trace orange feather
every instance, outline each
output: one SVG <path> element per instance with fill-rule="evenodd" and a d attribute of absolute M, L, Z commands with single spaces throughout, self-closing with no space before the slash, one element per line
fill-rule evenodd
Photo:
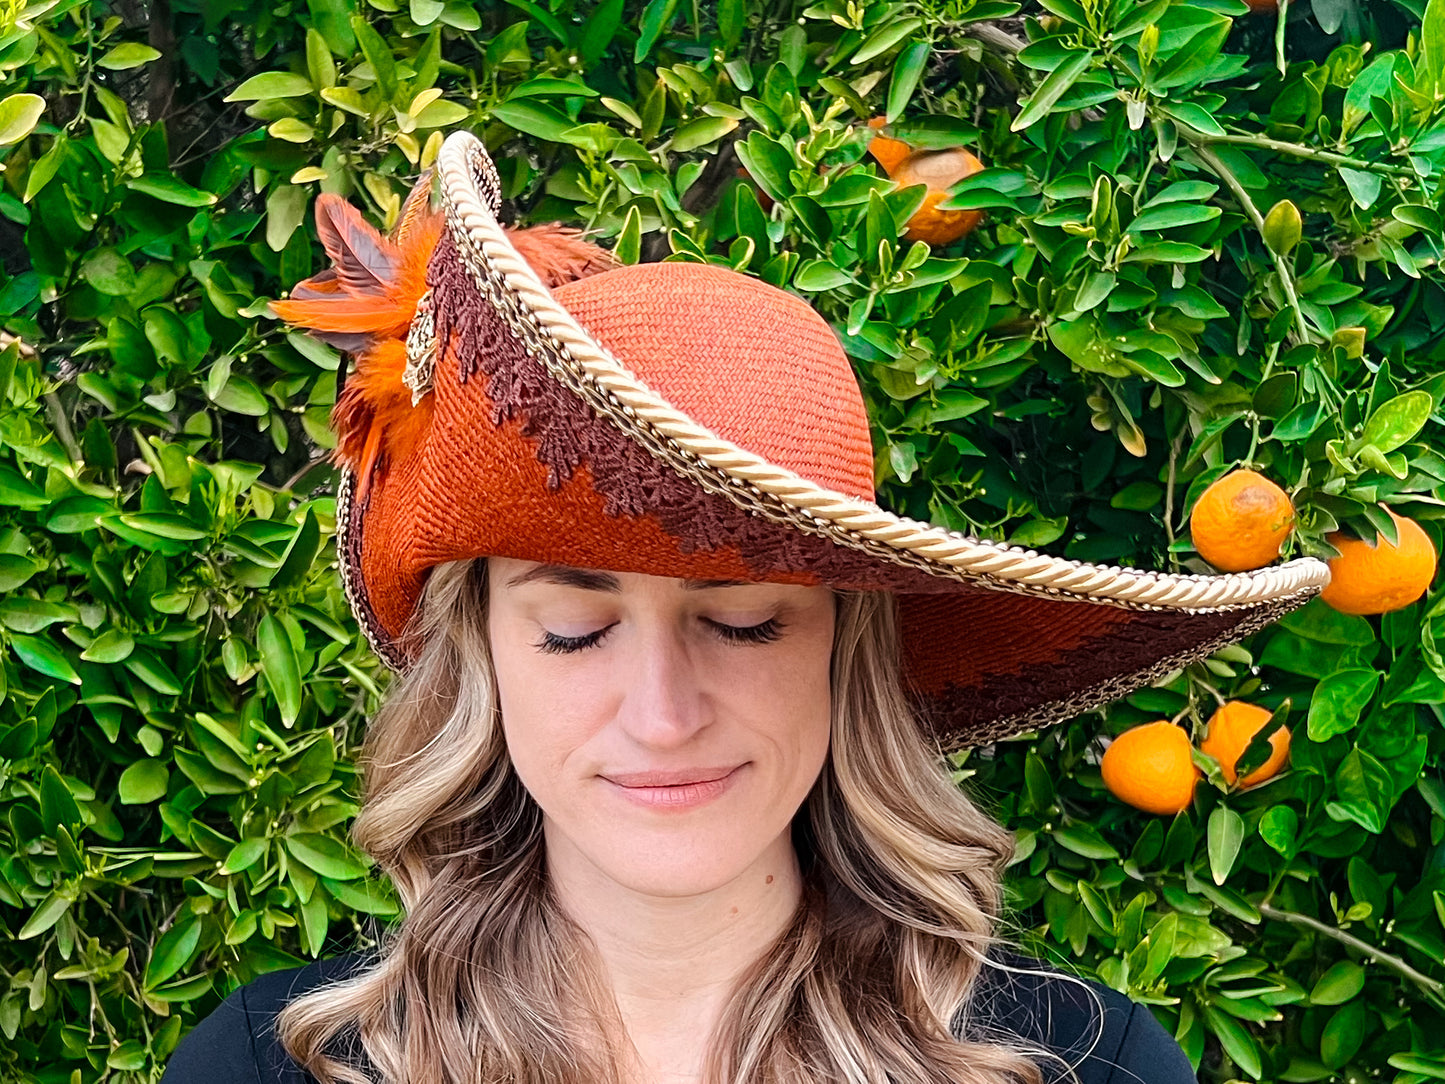
<path fill-rule="evenodd" d="M 356 502 L 363 504 L 375 472 L 412 455 L 431 428 L 433 398 L 427 394 L 415 406 L 403 378 L 406 366 L 406 335 L 426 286 L 426 268 L 444 227 L 444 216 L 430 206 L 431 176 L 426 173 L 412 189 L 390 235 L 382 235 L 350 204 L 335 194 L 321 194 L 315 208 L 317 234 L 333 265 L 295 286 L 289 299 L 271 302 L 272 311 L 281 319 L 356 357 L 353 373 L 345 380 L 331 415 L 331 427 L 338 437 L 334 458 L 352 469 L 357 478 Z M 511 242 L 550 288 L 617 266 L 610 252 L 583 239 L 580 229 L 553 224 L 507 230 Z"/>

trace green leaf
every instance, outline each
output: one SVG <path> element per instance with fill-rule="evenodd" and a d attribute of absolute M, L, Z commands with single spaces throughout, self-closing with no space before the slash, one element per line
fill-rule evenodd
<path fill-rule="evenodd" d="M 330 837 L 318 834 L 302 834 L 285 837 L 284 844 L 288 852 L 299 862 L 324 877 L 339 881 L 355 880 L 366 876 L 367 868 L 345 845 Z"/>
<path fill-rule="evenodd" d="M 199 946 L 202 929 L 202 921 L 199 916 L 189 915 L 182 918 L 161 936 L 155 945 L 146 969 L 144 984 L 147 991 L 175 975 L 190 963 Z"/>
<path fill-rule="evenodd" d="M 378 89 L 385 100 L 390 101 L 396 96 L 398 90 L 395 63 L 391 47 L 368 20 L 359 15 L 353 15 L 350 20 L 352 30 L 366 60 L 372 69 Z"/>
<path fill-rule="evenodd" d="M 266 100 L 302 96 L 312 93 L 315 89 L 309 77 L 289 72 L 264 72 L 247 79 L 222 100 L 226 102 Z"/>
<path fill-rule="evenodd" d="M 1364 1001 L 1357 999 L 1337 1010 L 1325 1025 L 1320 1038 L 1321 1059 L 1332 1069 L 1341 1069 L 1354 1057 L 1363 1044 L 1371 1014 Z"/>
<path fill-rule="evenodd" d="M 1419 390 L 1404 393 L 1381 405 L 1368 420 L 1360 440 L 1362 445 L 1373 445 L 1382 453 L 1389 453 L 1415 438 L 1429 420 L 1433 407 L 1433 401 L 1429 392 Z"/>
<path fill-rule="evenodd" d="M 161 57 L 163 53 L 150 46 L 134 42 L 126 42 L 113 47 L 96 62 L 97 66 L 111 70 L 126 70 L 144 65 Z"/>
<path fill-rule="evenodd" d="M 44 99 L 38 95 L 30 93 L 17 93 L 0 100 L 0 146 L 14 144 L 27 137 L 35 128 L 44 112 L 46 104 Z"/>
<path fill-rule="evenodd" d="M 1344 181 L 1354 203 L 1362 209 L 1368 209 L 1377 201 L 1382 191 L 1383 176 L 1374 172 L 1354 169 L 1337 165 L 1337 170 Z"/>
<path fill-rule="evenodd" d="M 1262 1056 L 1257 1042 L 1241 1023 L 1211 1004 L 1205 1004 L 1204 1009 L 1206 1023 L 1228 1055 L 1245 1073 L 1257 1080 L 1263 1075 Z"/>
<path fill-rule="evenodd" d="M 801 264 L 793 279 L 793 288 L 804 292 L 817 292 L 831 290 L 853 281 L 851 275 L 826 260 L 811 260 Z"/>
<path fill-rule="evenodd" d="M 422 129 L 448 127 L 459 124 L 472 117 L 472 110 L 460 103 L 449 101 L 435 101 L 425 107 L 413 117 L 415 128 Z"/>
<path fill-rule="evenodd" d="M 1216 207 L 1202 204 L 1178 202 L 1169 202 L 1143 211 L 1130 222 L 1127 230 L 1132 233 L 1147 230 L 1161 230 L 1193 225 L 1209 221 L 1219 217 L 1222 212 Z"/>
<path fill-rule="evenodd" d="M 491 111 L 492 116 L 520 132 L 548 142 L 566 142 L 564 134 L 577 126 L 571 118 L 554 107 L 531 99 L 515 99 L 497 104 Z"/>
<path fill-rule="evenodd" d="M 82 820 L 81 812 L 68 786 L 54 767 L 47 766 L 42 773 L 39 787 L 41 819 L 47 833 L 53 835 L 62 827 L 72 827 L 80 824 Z"/>
<path fill-rule="evenodd" d="M 1311 741 L 1322 742 L 1338 734 L 1346 733 L 1356 725 L 1364 708 L 1373 696 L 1382 676 L 1378 671 L 1355 668 L 1341 670 L 1326 676 L 1316 687 L 1309 706 L 1307 718 L 1307 734 Z"/>
<path fill-rule="evenodd" d="M 1337 962 L 1322 975 L 1311 991 L 1309 997 L 1311 1002 L 1316 1005 L 1339 1005 L 1349 1001 L 1362 992 L 1365 984 L 1365 969 L 1358 964 L 1345 959 Z"/>
<path fill-rule="evenodd" d="M 273 251 L 279 252 L 286 248 L 291 236 L 302 223 L 310 198 L 308 190 L 301 185 L 279 184 L 268 194 L 266 202 L 266 242 Z"/>
<path fill-rule="evenodd" d="M 1270 847 L 1282 855 L 1288 857 L 1293 853 L 1298 832 L 1299 818 L 1295 810 L 1289 806 L 1277 805 L 1270 808 L 1262 815 L 1258 827 L 1259 834 Z"/>
<path fill-rule="evenodd" d="M 55 890 L 35 910 L 16 935 L 18 940 L 24 940 L 40 935 L 54 926 L 70 908 L 75 898 L 70 892 L 63 890 Z"/>
<path fill-rule="evenodd" d="M 988 401 L 961 388 L 946 388 L 931 399 L 921 399 L 913 404 L 905 416 L 902 424 L 906 427 L 923 428 L 966 417 L 988 406 Z"/>
<path fill-rule="evenodd" d="M 294 723 L 300 712 L 302 689 L 299 665 L 291 640 L 278 619 L 269 613 L 260 620 L 257 633 L 257 645 L 260 652 L 262 670 L 277 704 L 284 725 L 289 726 Z"/>
<path fill-rule="evenodd" d="M 123 514 L 118 517 L 121 522 L 135 530 L 165 538 L 184 541 L 196 541 L 207 537 L 207 533 L 197 528 L 181 515 L 162 513 L 139 513 L 137 514 Z"/>
<path fill-rule="evenodd" d="M 179 695 L 183 691 L 179 678 L 169 666 L 151 651 L 137 647 L 124 662 L 125 668 L 139 678 L 152 689 L 165 696 Z"/>
<path fill-rule="evenodd" d="M 153 758 L 146 758 L 131 764 L 121 775 L 118 786 L 120 801 L 126 805 L 145 804 L 157 801 L 166 795 L 169 782 L 169 770 L 166 762 Z"/>
<path fill-rule="evenodd" d="M 1423 73 L 1427 75 L 1438 99 L 1445 88 L 1445 3 L 1440 0 L 1430 0 L 1426 3 L 1420 29 L 1421 65 Z"/>
<path fill-rule="evenodd" d="M 10 637 L 11 646 L 19 659 L 28 667 L 44 675 L 76 685 L 81 684 L 81 678 L 60 648 L 47 638 L 17 634 Z"/>
<path fill-rule="evenodd" d="M 1099 831 L 1090 825 L 1080 823 L 1056 828 L 1050 833 L 1056 841 L 1069 850 L 1088 858 L 1104 860 L 1117 859 L 1119 855 L 1117 849 L 1100 835 Z"/>
<path fill-rule="evenodd" d="M 1181 123 L 1204 134 L 1219 136 L 1226 135 L 1225 130 L 1211 114 L 1197 104 L 1188 102 L 1173 102 L 1163 107 L 1163 111 Z"/>
<path fill-rule="evenodd" d="M 311 568 L 320 549 L 321 544 L 320 529 L 313 509 L 309 508 L 284 554 L 280 565 L 270 579 L 271 590 L 282 590 L 300 585 Z"/>
<path fill-rule="evenodd" d="M 50 183 L 58 171 L 69 150 L 70 141 L 68 135 L 63 131 L 58 134 L 45 154 L 32 165 L 27 178 L 23 199 L 27 204 Z"/>
<path fill-rule="evenodd" d="M 918 84 L 931 54 L 931 41 L 920 40 L 912 43 L 900 52 L 894 64 L 886 105 L 886 118 L 890 124 L 902 115 Z"/>
<path fill-rule="evenodd" d="M 242 840 L 235 845 L 223 862 L 219 872 L 226 875 L 232 875 L 249 869 L 264 857 L 269 847 L 269 840 L 264 838 L 248 838 Z"/>
<path fill-rule="evenodd" d="M 328 88 L 334 86 L 337 80 L 337 69 L 325 36 L 314 26 L 307 29 L 305 50 L 307 59 L 307 67 L 312 85 L 318 88 Z"/>
<path fill-rule="evenodd" d="M 639 207 L 635 203 L 629 207 L 620 232 L 613 248 L 614 258 L 623 265 L 637 264 L 641 256 L 642 219 Z"/>
<path fill-rule="evenodd" d="M 1394 785 L 1389 772 L 1377 759 L 1357 747 L 1349 752 L 1339 764 L 1334 780 L 1339 801 L 1326 802 L 1326 813 L 1332 820 L 1358 824 L 1367 831 L 1376 834 L 1382 833 L 1393 795 Z"/>
<path fill-rule="evenodd" d="M 1094 57 L 1092 52 L 1085 51 L 1070 54 L 1052 70 L 1039 86 L 1010 126 L 1010 130 L 1016 132 L 1023 130 L 1049 114 L 1056 103 L 1070 88 L 1090 65 Z"/>
<path fill-rule="evenodd" d="M 678 128 L 672 137 L 672 149 L 679 152 L 694 150 L 712 143 L 737 128 L 739 122 L 734 118 L 709 116 L 694 119 Z"/>
<path fill-rule="evenodd" d="M 852 57 L 850 63 L 855 65 L 864 63 L 886 52 L 923 28 L 924 22 L 921 18 L 910 17 L 908 18 L 887 20 L 866 39 Z"/>
<path fill-rule="evenodd" d="M 671 25 L 679 0 L 648 0 L 638 24 L 639 35 L 634 47 L 633 64 L 639 64 L 649 55 L 660 36 Z"/>
<path fill-rule="evenodd" d="M 86 258 L 80 269 L 81 274 L 89 284 L 101 293 L 113 296 L 124 296 L 133 293 L 136 287 L 136 278 L 134 268 L 128 260 L 113 248 L 102 248 Z"/>
<path fill-rule="evenodd" d="M 1215 808 L 1210 815 L 1207 828 L 1208 853 L 1212 877 L 1216 885 L 1223 885 L 1233 869 L 1241 848 L 1245 834 L 1244 820 L 1238 813 L 1228 807 L 1222 805 Z"/>

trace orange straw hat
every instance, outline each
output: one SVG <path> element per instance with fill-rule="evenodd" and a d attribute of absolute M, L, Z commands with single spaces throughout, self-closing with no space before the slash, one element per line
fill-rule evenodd
<path fill-rule="evenodd" d="M 499 225 L 500 186 L 490 159 L 476 137 L 459 131 L 445 141 L 438 160 L 443 213 L 429 209 L 430 177 L 415 189 L 391 238 L 382 237 L 336 196 L 318 202 L 318 229 L 334 265 L 273 305 L 278 315 L 358 355 L 333 417 L 343 471 L 338 504 L 338 546 L 345 590 L 368 640 L 388 666 L 405 669 L 416 648 L 403 635 L 433 565 L 488 555 L 623 572 L 894 591 L 899 599 L 904 678 L 923 720 L 947 749 L 986 743 L 1093 708 L 1231 643 L 1308 600 L 1329 581 L 1325 564 L 1308 558 L 1250 573 L 1199 577 L 1089 565 L 975 538 L 889 513 L 873 501 L 873 454 L 864 403 L 848 359 L 830 326 L 799 297 L 731 270 L 687 261 L 616 267 L 608 253 L 561 226 L 512 231 Z"/>

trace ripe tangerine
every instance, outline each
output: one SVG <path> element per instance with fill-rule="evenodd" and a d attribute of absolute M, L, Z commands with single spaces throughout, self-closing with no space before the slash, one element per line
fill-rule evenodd
<path fill-rule="evenodd" d="M 982 219 L 982 210 L 940 210 L 937 205 L 948 198 L 948 190 L 959 181 L 982 170 L 984 164 L 965 148 L 949 148 L 942 150 L 918 150 L 901 159 L 890 172 L 891 178 L 903 188 L 923 183 L 928 189 L 924 202 L 910 219 L 904 238 L 910 241 L 922 240 L 934 246 L 952 243 L 974 229 Z"/>
<path fill-rule="evenodd" d="M 1218 708 L 1208 721 L 1206 735 L 1199 748 L 1219 761 L 1223 775 L 1231 785 L 1237 780 L 1236 765 L 1253 739 L 1272 717 L 1270 710 L 1242 701 L 1229 701 Z M 1287 728 L 1281 727 L 1270 736 L 1272 751 L 1266 762 L 1243 777 L 1240 784 L 1247 787 L 1264 782 L 1278 773 L 1288 760 L 1291 737 Z"/>
<path fill-rule="evenodd" d="M 1116 737 L 1104 753 L 1100 765 L 1104 783 L 1115 797 L 1139 809 L 1156 814 L 1175 814 L 1190 806 L 1196 786 L 1202 775 L 1192 762 L 1192 747 L 1188 736 L 1182 728 L 1165 719 L 1133 727 Z"/>
<path fill-rule="evenodd" d="M 1193 544 L 1202 557 L 1216 568 L 1226 572 L 1248 571 L 1263 567 L 1279 557 L 1282 546 L 1294 527 L 1295 513 L 1288 495 L 1275 483 L 1252 469 L 1234 470 L 1211 484 L 1200 497 L 1191 513 L 1190 522 Z"/>
<path fill-rule="evenodd" d="M 912 152 L 913 148 L 904 141 L 879 134 L 873 137 L 868 146 L 868 151 L 880 165 L 886 173 L 891 176 L 896 166 Z M 887 123 L 885 116 L 875 116 L 868 123 L 869 128 L 877 131 L 882 129 Z"/>
<path fill-rule="evenodd" d="M 1418 599 L 1431 585 L 1436 570 L 1437 556 L 1433 543 L 1418 522 L 1385 509 L 1397 527 L 1398 543 L 1393 545 L 1378 533 L 1374 545 L 1335 532 L 1326 538 L 1341 554 L 1329 562 L 1331 581 L 1321 594 L 1323 600 L 1338 611 L 1350 614 L 1379 614 L 1401 609 Z"/>

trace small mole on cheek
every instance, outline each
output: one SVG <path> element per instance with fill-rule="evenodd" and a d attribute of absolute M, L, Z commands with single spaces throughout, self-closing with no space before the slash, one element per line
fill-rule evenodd
<path fill-rule="evenodd" d="M 773 883 L 774 879 L 773 875 L 767 875 L 765 883 L 769 884 Z"/>
<path fill-rule="evenodd" d="M 739 909 L 735 906 L 734 905 L 731 909 L 731 913 L 733 914 L 737 914 Z"/>

